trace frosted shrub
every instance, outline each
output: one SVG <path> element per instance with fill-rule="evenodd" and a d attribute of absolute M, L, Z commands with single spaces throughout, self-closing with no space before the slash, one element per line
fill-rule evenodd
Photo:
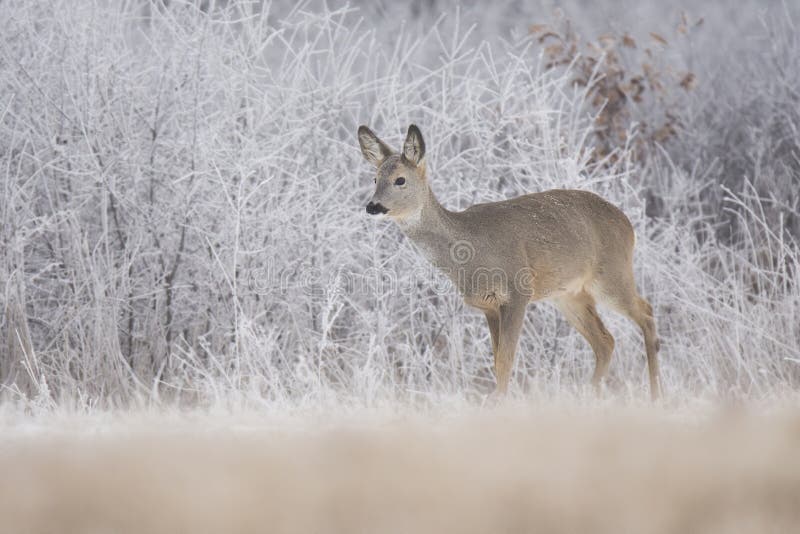
<path fill-rule="evenodd" d="M 693 177 L 678 168 L 642 167 L 625 147 L 605 169 L 591 163 L 592 118 L 585 113 L 589 86 L 575 87 L 569 72 L 548 72 L 534 37 L 484 44 L 454 15 L 428 27 L 365 24 L 354 8 L 298 9 L 242 3 L 220 4 L 206 13 L 188 2 L 107 4 L 60 0 L 46 5 L 19 1 L 4 2 L 3 60 L 0 64 L 0 165 L 3 183 L 0 278 L 4 282 L 0 373 L 5 397 L 25 402 L 115 406 L 134 402 L 277 405 L 478 399 L 492 388 L 491 349 L 483 317 L 462 305 L 457 295 L 412 249 L 391 224 L 368 220 L 363 211 L 372 185 L 370 169 L 362 163 L 354 133 L 360 123 L 370 124 L 396 146 L 410 121 L 420 125 L 428 141 L 428 162 L 433 190 L 450 210 L 553 187 L 591 188 L 622 207 L 636 226 L 639 288 L 653 301 L 663 342 L 663 371 L 667 393 L 766 395 L 799 384 L 797 246 L 765 221 L 759 194 L 730 193 L 743 227 L 767 237 L 734 244 L 696 239 L 707 223 L 681 204 L 695 202 Z M 586 381 L 594 361 L 588 346 L 547 305 L 527 315 L 514 380 L 515 394 L 578 392 Z M 618 340 L 609 387 L 625 394 L 645 396 L 644 360 L 638 331 L 612 315 L 608 323 Z M 658 190 L 675 215 L 646 219 L 644 193 L 648 178 L 664 182 Z"/>

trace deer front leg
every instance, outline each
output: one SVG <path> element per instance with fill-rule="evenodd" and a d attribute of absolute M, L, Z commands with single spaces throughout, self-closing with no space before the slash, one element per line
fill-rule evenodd
<path fill-rule="evenodd" d="M 498 312 L 499 323 L 497 346 L 495 350 L 495 356 L 496 394 L 501 395 L 506 394 L 513 367 L 516 350 L 526 311 L 527 299 L 522 296 L 516 296 L 507 303 L 500 306 Z"/>
<path fill-rule="evenodd" d="M 492 352 L 495 359 L 495 366 L 496 364 L 497 350 L 499 334 L 499 315 L 497 310 L 484 310 L 484 312 L 489 328 L 491 339 Z"/>

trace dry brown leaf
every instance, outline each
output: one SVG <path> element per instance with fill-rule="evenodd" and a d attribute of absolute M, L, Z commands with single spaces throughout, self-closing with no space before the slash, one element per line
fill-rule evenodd
<path fill-rule="evenodd" d="M 630 48 L 636 48 L 636 43 L 634 39 L 627 33 L 622 37 L 622 42 L 623 46 Z"/>
<path fill-rule="evenodd" d="M 624 85 L 623 88 L 626 92 L 630 94 L 632 99 L 637 103 L 643 101 L 641 96 L 645 89 L 642 76 L 636 76 L 631 78 L 628 84 Z"/>
<path fill-rule="evenodd" d="M 659 128 L 653 135 L 653 139 L 658 142 L 663 142 L 673 136 L 676 132 L 671 124 L 666 124 Z"/>
<path fill-rule="evenodd" d="M 650 36 L 656 41 L 665 46 L 669 45 L 668 44 L 667 40 L 662 36 L 659 34 L 654 32 L 650 32 Z"/>
<path fill-rule="evenodd" d="M 598 39 L 598 43 L 599 41 L 601 47 L 605 49 L 610 49 L 614 47 L 616 43 L 616 36 L 610 33 L 602 34 Z"/>
<path fill-rule="evenodd" d="M 590 42 L 586 44 L 586 47 L 589 52 L 594 55 L 600 55 L 602 54 L 602 50 L 598 46 L 591 42 Z"/>
<path fill-rule="evenodd" d="M 538 40 L 541 44 L 542 43 L 549 38 L 554 38 L 560 40 L 558 41 L 563 41 L 563 38 L 557 33 L 553 31 L 548 31 L 539 36 Z"/>
<path fill-rule="evenodd" d="M 553 57 L 562 55 L 564 51 L 564 48 L 562 44 L 558 43 L 545 47 L 544 51 L 549 57 Z"/>
<path fill-rule="evenodd" d="M 680 82 L 680 86 L 688 91 L 693 89 L 696 85 L 696 76 L 691 72 L 687 72 L 683 77 Z"/>
<path fill-rule="evenodd" d="M 616 104 L 620 102 L 625 102 L 626 98 L 624 91 L 622 91 L 620 87 L 615 85 L 608 93 L 607 97 L 609 105 Z"/>
<path fill-rule="evenodd" d="M 549 25 L 545 24 L 533 24 L 529 26 L 529 33 L 536 34 L 542 33 L 549 30 Z"/>

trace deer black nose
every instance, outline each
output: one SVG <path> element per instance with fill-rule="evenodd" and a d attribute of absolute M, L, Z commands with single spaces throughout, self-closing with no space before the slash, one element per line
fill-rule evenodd
<path fill-rule="evenodd" d="M 366 207 L 367 213 L 372 215 L 381 214 L 386 214 L 389 210 L 379 203 L 369 202 Z"/>

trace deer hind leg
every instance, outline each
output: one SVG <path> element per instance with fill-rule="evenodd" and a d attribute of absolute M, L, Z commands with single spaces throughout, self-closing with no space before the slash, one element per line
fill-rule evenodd
<path fill-rule="evenodd" d="M 653 400 L 657 399 L 661 393 L 659 365 L 658 360 L 658 352 L 660 348 L 660 342 L 657 335 L 652 307 L 650 303 L 640 296 L 638 296 L 635 308 L 637 312 L 636 318 L 631 317 L 641 328 L 644 337 L 647 357 L 651 396 Z"/>
<path fill-rule="evenodd" d="M 651 396 L 653 400 L 657 399 L 661 393 L 658 354 L 660 343 L 658 338 L 651 304 L 640 296 L 635 286 L 632 269 L 620 280 L 604 280 L 599 284 L 600 298 L 617 311 L 625 315 L 638 325 L 643 334 L 647 359 Z"/>
<path fill-rule="evenodd" d="M 580 293 L 563 296 L 556 300 L 556 304 L 568 320 L 588 342 L 596 356 L 596 366 L 590 382 L 598 390 L 601 380 L 607 375 L 614 347 L 614 339 L 602 322 L 597 312 L 594 299 L 589 293 L 582 291 Z"/>
<path fill-rule="evenodd" d="M 622 311 L 639 326 L 643 334 L 648 364 L 648 368 L 651 396 L 654 401 L 659 397 L 661 393 L 658 357 L 658 353 L 660 346 L 660 342 L 657 336 L 654 318 L 651 304 L 637 293 Z"/>

